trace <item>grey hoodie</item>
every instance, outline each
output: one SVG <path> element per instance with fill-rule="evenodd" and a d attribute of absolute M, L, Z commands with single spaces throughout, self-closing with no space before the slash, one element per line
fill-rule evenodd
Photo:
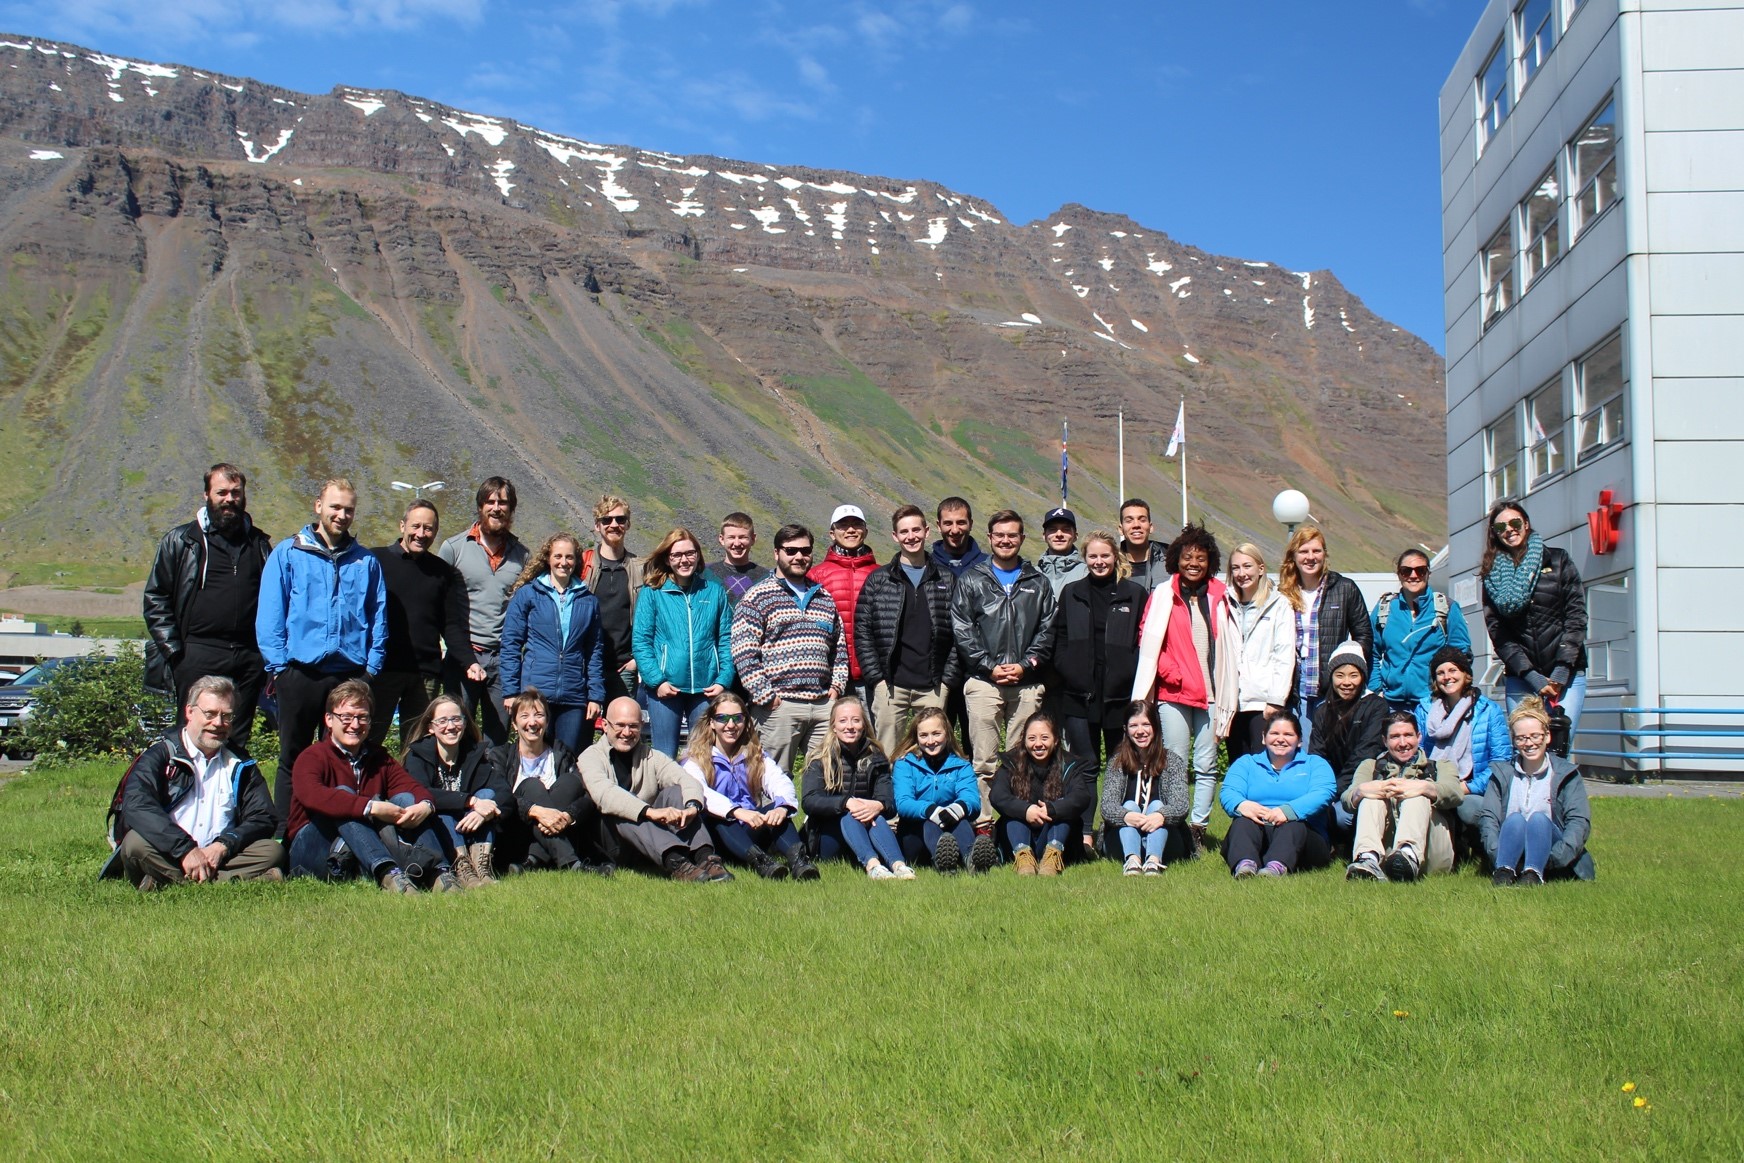
<path fill-rule="evenodd" d="M 1049 580 L 1057 601 L 1064 586 L 1072 581 L 1087 575 L 1087 567 L 1080 553 L 1075 549 L 1066 554 L 1045 553 L 1033 561 L 1036 570 Z"/>

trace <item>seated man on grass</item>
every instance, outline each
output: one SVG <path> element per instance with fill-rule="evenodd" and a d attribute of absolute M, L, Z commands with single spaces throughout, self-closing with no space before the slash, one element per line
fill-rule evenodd
<path fill-rule="evenodd" d="M 584 751 L 578 763 L 585 789 L 604 818 L 607 831 L 675 880 L 692 882 L 733 880 L 715 852 L 703 818 L 704 792 L 700 783 L 672 759 L 648 746 L 642 737 L 641 706 L 631 697 L 618 697 L 607 706 L 605 736 Z"/>
<path fill-rule="evenodd" d="M 185 726 L 171 731 L 140 755 L 124 776 L 119 796 L 119 844 L 103 875 L 123 875 L 142 891 L 153 891 L 168 884 L 238 879 L 283 880 L 284 849 L 271 838 L 278 824 L 270 793 L 254 761 L 236 754 L 226 746 L 233 729 L 238 687 L 228 676 L 205 676 L 192 682 L 184 711 Z"/>
<path fill-rule="evenodd" d="M 1456 765 L 1444 760 L 1430 760 L 1424 752 L 1413 711 L 1390 712 L 1382 723 L 1387 751 L 1377 758 L 1364 759 L 1357 767 L 1342 800 L 1355 819 L 1353 858 L 1347 870 L 1347 879 L 1413 881 L 1426 872 L 1450 872 L 1454 864 L 1453 833 L 1455 814 L 1465 794 Z"/>
<path fill-rule="evenodd" d="M 305 749 L 295 761 L 286 845 L 292 874 L 327 880 L 348 880 L 361 868 L 385 891 L 410 895 L 426 884 L 442 892 L 460 891 L 461 886 L 453 874 L 437 831 L 432 792 L 408 773 L 382 746 L 367 742 L 374 708 L 371 684 L 360 678 L 338 683 L 326 698 L 326 737 Z"/>

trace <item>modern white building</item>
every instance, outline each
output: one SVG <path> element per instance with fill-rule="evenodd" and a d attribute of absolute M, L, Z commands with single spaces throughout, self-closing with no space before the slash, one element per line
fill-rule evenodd
<path fill-rule="evenodd" d="M 1478 633 L 1482 623 L 1477 576 L 1488 504 L 1501 497 L 1519 497 L 1545 540 L 1570 552 L 1588 586 L 1590 687 L 1578 757 L 1592 766 L 1634 770 L 1737 770 L 1724 756 L 1744 752 L 1744 738 L 1598 734 L 1661 725 L 1657 716 L 1617 714 L 1623 707 L 1744 708 L 1744 376 L 1744 4 L 1737 0 L 1490 0 L 1440 93 L 1447 365 L 1450 587 Z M 1588 524 L 1604 498 L 1621 507 L 1616 548 L 1601 553 Z M 1744 717 L 1683 714 L 1662 719 L 1673 730 L 1744 729 Z M 1602 755 L 1645 748 L 1701 757 L 1657 763 Z"/>

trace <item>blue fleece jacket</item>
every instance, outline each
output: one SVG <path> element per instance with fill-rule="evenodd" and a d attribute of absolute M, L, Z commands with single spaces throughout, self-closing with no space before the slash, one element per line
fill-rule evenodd
<path fill-rule="evenodd" d="M 977 781 L 971 763 L 960 755 L 951 755 L 936 773 L 919 753 L 911 752 L 898 759 L 893 770 L 894 798 L 898 815 L 904 819 L 922 820 L 935 808 L 959 802 L 966 808 L 968 818 L 972 819 L 979 813 L 981 804 Z"/>
<path fill-rule="evenodd" d="M 603 644 L 597 597 L 578 578 L 569 586 L 565 620 L 556 591 L 544 577 L 516 589 L 505 612 L 500 649 L 501 690 L 505 698 L 535 687 L 552 703 L 562 706 L 584 706 L 589 702 L 603 703 L 605 696 Z"/>
<path fill-rule="evenodd" d="M 1472 771 L 1469 777 L 1469 793 L 1480 796 L 1488 787 L 1492 761 L 1512 762 L 1515 754 L 1505 713 L 1500 705 L 1485 697 L 1478 695 L 1473 717 L 1468 726 L 1471 732 Z M 1415 710 L 1419 733 L 1424 736 L 1422 745 L 1427 753 L 1432 742 L 1426 734 L 1428 717 L 1432 708 L 1430 699 L 1425 698 Z"/>
<path fill-rule="evenodd" d="M 372 676 L 381 673 L 388 634 L 386 584 L 378 560 L 353 537 L 337 550 L 328 549 L 311 524 L 275 547 L 263 567 L 256 619 L 257 640 L 267 672 L 277 674 L 294 662 L 328 672 L 342 672 L 360 667 Z"/>
<path fill-rule="evenodd" d="M 651 689 L 669 681 L 683 693 L 697 693 L 713 685 L 729 686 L 735 675 L 731 652 L 732 603 L 724 586 L 709 572 L 700 570 L 690 589 L 681 588 L 675 579 L 669 577 L 660 587 L 644 586 L 634 612 L 632 650 L 642 682 Z"/>
<path fill-rule="evenodd" d="M 1231 764 L 1225 776 L 1219 799 L 1228 815 L 1235 817 L 1242 802 L 1250 800 L 1264 807 L 1284 809 L 1290 818 L 1306 820 L 1329 805 L 1336 791 L 1335 773 L 1325 760 L 1299 748 L 1280 772 L 1273 768 L 1269 754 L 1262 752 L 1244 755 Z"/>
<path fill-rule="evenodd" d="M 1433 593 L 1427 589 L 1418 601 L 1414 614 L 1404 594 L 1394 595 L 1384 633 L 1380 629 L 1380 602 L 1370 614 L 1375 644 L 1375 659 L 1371 669 L 1368 689 L 1380 692 L 1391 702 L 1421 701 L 1432 693 L 1429 665 L 1436 652 L 1446 645 L 1452 645 L 1469 653 L 1472 647 L 1469 628 L 1460 606 L 1450 601 L 1445 631 L 1437 629 Z"/>

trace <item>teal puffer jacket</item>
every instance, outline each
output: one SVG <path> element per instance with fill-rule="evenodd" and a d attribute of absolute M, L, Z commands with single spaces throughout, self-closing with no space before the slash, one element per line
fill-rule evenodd
<path fill-rule="evenodd" d="M 643 586 L 634 613 L 632 651 L 643 684 L 652 689 L 667 681 L 684 693 L 697 693 L 713 685 L 729 686 L 736 677 L 729 643 L 733 610 L 726 590 L 710 572 L 700 570 L 687 590 L 670 577 L 660 587 Z"/>

